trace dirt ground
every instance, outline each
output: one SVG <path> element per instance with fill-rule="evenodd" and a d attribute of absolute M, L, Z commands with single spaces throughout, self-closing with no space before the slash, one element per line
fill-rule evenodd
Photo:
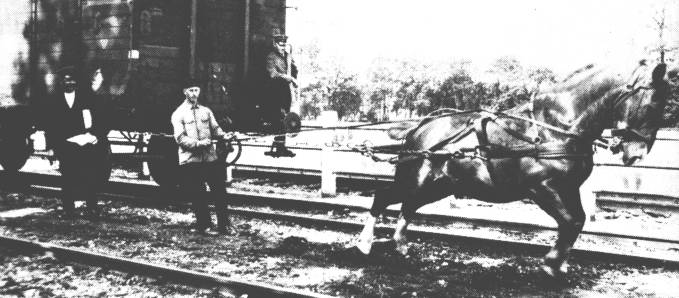
<path fill-rule="evenodd" d="M 49 255 L 23 255 L 11 250 L 0 248 L 0 276 L 0 296 L 37 297 L 74 297 L 78 296 L 99 297 L 109 297 L 113 296 L 126 297 L 133 296 L 142 297 L 176 297 L 219 296 L 221 290 L 217 288 L 213 289 L 199 289 L 176 284 L 159 279 L 124 273 L 103 268 L 93 267 L 71 262 L 63 263 Z"/>
<path fill-rule="evenodd" d="M 357 231 L 337 231 L 276 221 L 234 217 L 234 223 L 238 228 L 238 235 L 209 237 L 186 233 L 194 219 L 190 211 L 173 207 L 154 209 L 113 202 L 102 202 L 105 213 L 99 221 L 60 218 L 55 198 L 0 192 L 0 209 L 4 211 L 14 210 L 14 217 L 0 218 L 0 234 L 27 238 L 114 255 L 196 270 L 249 281 L 256 281 L 343 297 L 461 297 L 556 296 L 649 296 L 670 297 L 679 295 L 679 270 L 603 263 L 595 260 L 572 259 L 569 274 L 561 281 L 548 280 L 540 272 L 541 254 L 512 250 L 412 238 L 410 253 L 404 257 L 383 249 L 370 256 L 362 256 L 351 246 Z M 135 277 L 113 271 L 74 264 L 58 264 L 43 256 L 23 256 L 5 252 L 0 254 L 1 264 L 0 295 L 92 296 L 134 295 L 141 292 L 157 295 L 216 296 L 213 289 L 195 289 L 169 284 L 159 280 Z M 72 270 L 79 274 L 71 280 L 60 277 Z M 42 288 L 30 288 L 37 283 Z M 95 288 L 104 292 L 91 292 Z"/>

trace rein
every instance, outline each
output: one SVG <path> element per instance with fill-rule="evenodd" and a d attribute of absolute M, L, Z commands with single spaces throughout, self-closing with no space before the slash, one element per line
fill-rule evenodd
<path fill-rule="evenodd" d="M 392 163 L 400 163 L 415 160 L 432 158 L 437 156 L 459 158 L 478 158 L 487 161 L 492 158 L 523 157 L 546 158 L 570 158 L 591 156 L 593 154 L 591 146 L 587 150 L 583 150 L 581 146 L 574 146 L 568 143 L 543 143 L 539 137 L 532 137 L 510 128 L 503 123 L 495 121 L 499 117 L 508 118 L 523 121 L 566 136 L 571 139 L 582 139 L 581 134 L 540 121 L 522 116 L 509 114 L 504 112 L 480 109 L 466 112 L 478 112 L 486 115 L 471 121 L 466 126 L 440 141 L 426 150 L 414 151 L 390 151 L 373 148 L 364 145 L 354 149 L 376 161 L 384 161 Z M 612 131 L 613 140 L 609 142 L 602 138 L 595 139 L 593 145 L 610 150 L 614 153 L 620 152 L 622 142 L 626 139 L 636 139 L 650 144 L 651 138 L 635 129 L 626 128 Z M 528 143 L 528 145 L 505 147 L 489 143 L 486 131 L 486 124 L 491 121 L 497 125 L 511 136 Z M 461 148 L 454 152 L 442 150 L 446 145 L 456 142 L 467 136 L 472 132 L 476 133 L 479 144 L 476 148 Z M 640 90 L 653 90 L 655 86 L 625 86 L 629 90 L 615 100 L 615 105 L 619 104 L 622 100 L 631 96 Z M 397 153 L 399 157 L 384 159 L 377 157 L 374 153 Z M 452 114 L 446 114 L 440 116 L 456 115 L 464 112 L 459 112 Z M 418 126 L 419 128 L 427 120 L 422 120 Z"/>

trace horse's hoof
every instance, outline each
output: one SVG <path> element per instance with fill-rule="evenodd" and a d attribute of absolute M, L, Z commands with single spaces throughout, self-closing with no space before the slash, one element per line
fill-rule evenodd
<path fill-rule="evenodd" d="M 405 256 L 408 254 L 409 246 L 406 244 L 402 244 L 396 243 L 395 249 L 394 250 L 398 253 L 403 256 Z"/>
<path fill-rule="evenodd" d="M 372 243 L 368 242 L 360 242 L 355 245 L 355 246 L 359 251 L 365 255 L 369 255 L 372 249 Z"/>
<path fill-rule="evenodd" d="M 541 269 L 549 278 L 554 279 L 559 279 L 563 277 L 566 273 L 563 269 L 564 268 L 557 269 L 547 265 L 541 265 Z"/>
<path fill-rule="evenodd" d="M 382 253 L 389 252 L 395 250 L 396 246 L 395 240 L 391 239 L 378 239 L 374 241 L 373 246 L 373 250 L 378 253 Z"/>

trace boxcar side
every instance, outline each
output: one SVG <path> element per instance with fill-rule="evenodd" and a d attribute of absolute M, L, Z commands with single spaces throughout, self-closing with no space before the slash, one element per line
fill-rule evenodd
<path fill-rule="evenodd" d="M 168 133 L 171 129 L 169 119 L 172 112 L 183 99 L 179 83 L 188 77 L 195 77 L 205 82 L 201 102 L 212 108 L 221 124 L 231 123 L 231 129 L 256 130 L 260 123 L 257 106 L 266 104 L 258 92 L 262 85 L 266 52 L 270 50 L 272 34 L 285 34 L 286 0 L 27 0 L 1 4 L 0 11 L 5 20 L 0 24 L 1 36 L 7 47 L 3 48 L 4 63 L 0 77 L 0 147 L 3 151 L 0 161 L 7 169 L 18 166 L 5 166 L 15 151 L 26 151 L 26 139 L 32 126 L 41 129 L 40 120 L 31 113 L 56 91 L 57 70 L 68 65 L 76 66 L 80 88 L 90 87 L 93 71 L 100 69 L 104 79 L 102 89 L 112 108 L 113 128 L 117 130 L 158 133 Z M 22 148 L 9 150 L 13 146 Z"/>

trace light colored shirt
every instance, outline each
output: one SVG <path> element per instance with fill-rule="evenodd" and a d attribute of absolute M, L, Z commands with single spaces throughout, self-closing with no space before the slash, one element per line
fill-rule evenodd
<path fill-rule="evenodd" d="M 171 120 L 173 127 L 173 135 L 179 147 L 178 151 L 179 165 L 198 162 L 211 162 L 216 161 L 218 157 L 216 151 L 215 145 L 211 143 L 210 145 L 204 146 L 199 145 L 200 141 L 216 139 L 224 137 L 225 133 L 219 126 L 211 110 L 208 108 L 199 104 L 193 105 L 186 100 L 172 113 Z"/>

